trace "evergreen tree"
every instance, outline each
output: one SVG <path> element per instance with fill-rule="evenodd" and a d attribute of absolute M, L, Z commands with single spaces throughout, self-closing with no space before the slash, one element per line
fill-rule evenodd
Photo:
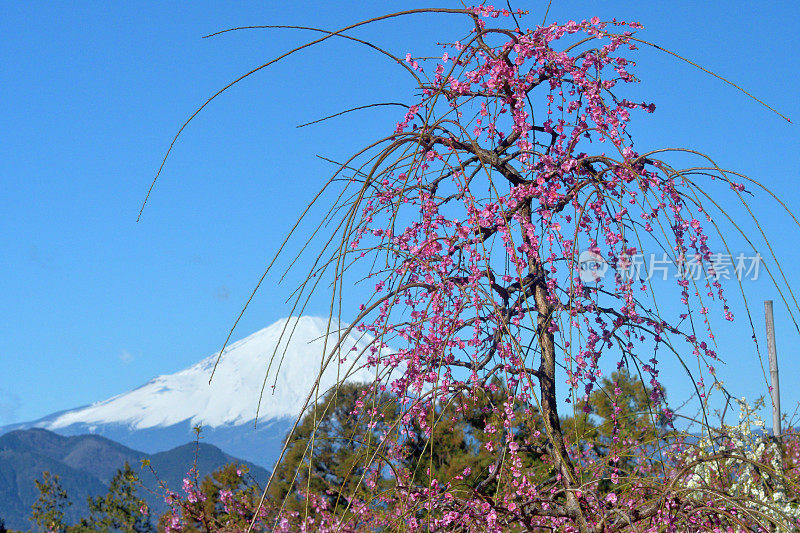
<path fill-rule="evenodd" d="M 436 479 L 440 483 L 453 481 L 458 476 L 464 479 L 454 486 L 455 493 L 459 491 L 458 486 L 470 493 L 477 489 L 486 494 L 495 494 L 502 481 L 502 470 L 496 476 L 491 472 L 497 456 L 496 451 L 501 450 L 512 441 L 523 450 L 522 459 L 526 467 L 533 469 L 542 469 L 539 439 L 532 439 L 530 428 L 524 424 L 523 412 L 526 408 L 517 401 L 511 401 L 509 409 L 516 413 L 515 423 L 507 430 L 497 411 L 504 412 L 509 399 L 508 390 L 500 380 L 494 379 L 487 386 L 463 392 L 447 405 L 438 405 L 429 413 L 425 426 L 433 429 L 429 436 L 423 431 L 418 421 L 411 425 L 412 430 L 406 442 L 408 453 L 403 465 L 411 474 L 412 483 L 421 486 L 429 486 L 432 479 Z M 538 412 L 531 408 L 530 420 L 539 420 Z"/>
<path fill-rule="evenodd" d="M 451 483 L 456 491 L 496 494 L 498 487 L 505 486 L 505 471 L 494 472 L 495 452 L 513 441 L 525 450 L 524 461 L 528 467 L 550 471 L 540 460 L 539 442 L 532 442 L 530 429 L 520 422 L 514 424 L 506 434 L 495 407 L 505 405 L 510 395 L 498 379 L 484 389 L 465 392 L 447 405 L 433 403 L 425 420 L 416 420 L 406 428 L 404 452 L 401 456 L 385 457 L 379 435 L 390 430 L 404 413 L 396 397 L 387 393 L 376 394 L 370 385 L 346 384 L 326 395 L 302 420 L 292 435 L 284 458 L 277 467 L 270 493 L 273 502 L 295 511 L 304 511 L 305 503 L 302 494 L 308 492 L 325 498 L 329 508 L 342 512 L 353 497 L 364 501 L 394 483 L 427 488 L 434 478 L 440 484 Z M 509 407 L 520 414 L 524 408 L 517 401 Z"/>
<path fill-rule="evenodd" d="M 305 417 L 290 436 L 286 454 L 276 470 L 270 493 L 275 502 L 284 502 L 288 509 L 301 511 L 306 507 L 300 493 L 309 492 L 324 497 L 330 509 L 346 509 L 352 497 L 368 499 L 369 493 L 381 485 L 382 467 L 388 465 L 388 460 L 381 455 L 380 433 L 390 430 L 390 425 L 398 416 L 398 405 L 392 396 L 386 393 L 377 394 L 368 386 L 346 383 L 325 395 Z"/>
<path fill-rule="evenodd" d="M 39 496 L 32 506 L 30 521 L 34 522 L 39 531 L 43 531 L 61 533 L 66 531 L 67 527 L 64 521 L 65 510 L 72 504 L 69 500 L 65 489 L 61 486 L 59 476 L 44 471 L 42 480 L 35 480 L 36 487 L 39 491 Z"/>
<path fill-rule="evenodd" d="M 247 529 L 252 518 L 251 509 L 255 507 L 261 493 L 259 487 L 247 477 L 248 470 L 245 466 L 231 463 L 206 476 L 198 486 L 189 479 L 190 487 L 183 487 L 195 496 L 186 499 L 182 502 L 180 514 L 183 523 L 182 531 L 186 533 L 195 533 L 211 531 L 243 531 Z M 166 526 L 173 516 L 169 511 L 159 518 L 157 531 L 161 533 L 166 531 Z"/>
<path fill-rule="evenodd" d="M 95 531 L 118 531 L 142 533 L 147 532 L 152 532 L 153 528 L 147 515 L 147 507 L 144 501 L 137 497 L 137 486 L 141 484 L 137 475 L 126 461 L 123 468 L 119 470 L 112 479 L 109 485 L 109 489 L 106 495 L 88 499 L 88 506 L 91 513 L 87 525 Z"/>
<path fill-rule="evenodd" d="M 599 387 L 592 391 L 587 400 L 580 401 L 577 405 L 578 415 L 571 421 L 567 422 L 572 432 L 598 441 L 598 448 L 604 456 L 608 451 L 608 447 L 615 437 L 620 441 L 648 442 L 659 436 L 663 436 L 668 420 L 653 404 L 651 398 L 654 394 L 654 389 L 645 385 L 639 377 L 632 375 L 627 369 L 623 368 L 607 377 L 603 378 Z M 666 394 L 661 387 L 657 394 L 662 397 Z"/>
<path fill-rule="evenodd" d="M 577 403 L 575 416 L 562 418 L 561 423 L 565 437 L 572 443 L 592 451 L 596 457 L 607 461 L 609 477 L 602 480 L 600 490 L 612 490 L 611 471 L 622 477 L 637 475 L 636 469 L 647 468 L 649 463 L 640 461 L 640 456 L 668 434 L 668 420 L 658 408 L 654 407 L 652 398 L 657 395 L 665 399 L 666 393 L 662 386 L 656 391 L 648 386 L 637 376 L 632 374 L 624 367 L 601 380 L 600 387 L 592 391 L 588 398 Z"/>

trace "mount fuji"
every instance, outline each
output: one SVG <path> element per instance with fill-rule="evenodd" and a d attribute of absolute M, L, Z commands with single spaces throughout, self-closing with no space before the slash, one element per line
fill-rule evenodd
<path fill-rule="evenodd" d="M 159 376 L 136 389 L 93 404 L 52 414 L 35 421 L 0 427 L 0 434 L 19 429 L 42 428 L 67 436 L 89 433 L 103 436 L 135 449 L 151 453 L 167 450 L 187 443 L 195 438 L 194 427 L 202 426 L 201 439 L 220 448 L 227 453 L 272 469 L 285 439 L 321 371 L 321 362 L 327 359 L 339 339 L 339 332 L 347 326 L 327 319 L 312 317 L 289 317 L 228 346 L 217 363 L 216 353 L 177 373 Z M 319 382 L 320 397 L 343 377 L 348 381 L 369 382 L 374 380 L 374 372 L 363 368 L 371 337 L 350 333 L 342 342 Z M 346 356 L 346 363 L 340 365 L 338 360 Z"/>

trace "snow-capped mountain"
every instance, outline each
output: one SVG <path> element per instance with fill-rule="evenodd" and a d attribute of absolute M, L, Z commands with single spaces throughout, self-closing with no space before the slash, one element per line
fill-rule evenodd
<path fill-rule="evenodd" d="M 375 374 L 362 367 L 370 339 L 354 332 L 342 339 L 336 355 L 332 351 L 340 339 L 340 331 L 347 326 L 316 317 L 295 317 L 281 320 L 229 346 L 223 353 L 218 365 L 216 353 L 177 373 L 157 377 L 137 389 L 90 405 L 53 414 L 36 421 L 0 428 L 0 434 L 16 429 L 40 427 L 65 435 L 95 433 L 150 453 L 168 449 L 185 443 L 194 437 L 193 427 L 200 425 L 203 429 L 201 435 L 204 441 L 216 445 L 228 453 L 271 468 L 279 453 L 283 439 L 293 423 L 320 374 L 322 360 L 331 361 L 320 379 L 319 397 L 341 380 L 371 382 Z"/>

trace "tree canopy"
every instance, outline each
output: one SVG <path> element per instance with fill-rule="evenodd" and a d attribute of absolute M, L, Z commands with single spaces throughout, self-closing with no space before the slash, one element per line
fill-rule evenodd
<path fill-rule="evenodd" d="M 753 444 L 744 428 L 712 427 L 707 409 L 708 394 L 725 388 L 715 378 L 719 363 L 712 320 L 734 320 L 726 288 L 742 289 L 725 276 L 714 246 L 729 251 L 724 227 L 743 232 L 724 207 L 731 201 L 750 212 L 747 187 L 769 189 L 693 150 L 641 147 L 629 126 L 655 112 L 655 105 L 636 96 L 636 49 L 648 47 L 681 57 L 639 37 L 640 23 L 597 18 L 523 28 L 526 12 L 483 5 L 471 8 L 417 9 L 388 14 L 334 31 L 311 29 L 321 36 L 251 71 L 256 72 L 301 50 L 333 38 L 350 39 L 392 59 L 406 72 L 413 87 L 406 102 L 385 102 L 358 107 L 399 106 L 405 109 L 386 133 L 342 161 L 312 202 L 333 197 L 317 227 L 300 246 L 300 256 L 316 248 L 307 277 L 293 294 L 295 309 L 304 309 L 313 292 L 329 283 L 333 323 L 353 322 L 332 334 L 321 369 L 367 367 L 377 378 L 365 389 L 343 383 L 331 393 L 311 389 L 263 500 L 253 510 L 253 523 L 282 530 L 576 531 L 581 532 L 792 529 L 800 525 L 796 500 L 785 495 L 792 482 L 777 461 L 783 453 L 776 443 Z M 356 38 L 350 30 L 383 20 L 411 16 L 459 16 L 467 33 L 455 42 L 442 42 L 442 56 L 400 54 Z M 659 368 L 666 357 L 685 369 L 701 403 L 703 440 L 677 434 Z M 348 316 L 342 298 L 352 282 L 375 288 Z M 343 354 L 342 343 L 351 333 L 363 336 L 365 346 Z M 653 262 L 674 276 L 653 277 Z M 782 483 L 768 482 L 761 469 L 775 473 Z M 673 306 L 658 305 L 662 297 L 673 298 Z M 685 365 L 688 356 L 697 362 L 697 371 Z M 210 98 L 192 117 L 232 83 Z"/>

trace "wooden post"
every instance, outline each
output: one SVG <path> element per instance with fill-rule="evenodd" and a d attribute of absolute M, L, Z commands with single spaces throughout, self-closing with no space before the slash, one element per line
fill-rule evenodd
<path fill-rule="evenodd" d="M 773 303 L 770 299 L 764 302 L 765 306 L 765 310 L 767 341 L 769 356 L 769 363 L 771 382 L 771 393 L 773 417 L 773 436 L 780 437 L 781 433 L 780 404 L 779 374 L 778 370 L 773 313 Z"/>

